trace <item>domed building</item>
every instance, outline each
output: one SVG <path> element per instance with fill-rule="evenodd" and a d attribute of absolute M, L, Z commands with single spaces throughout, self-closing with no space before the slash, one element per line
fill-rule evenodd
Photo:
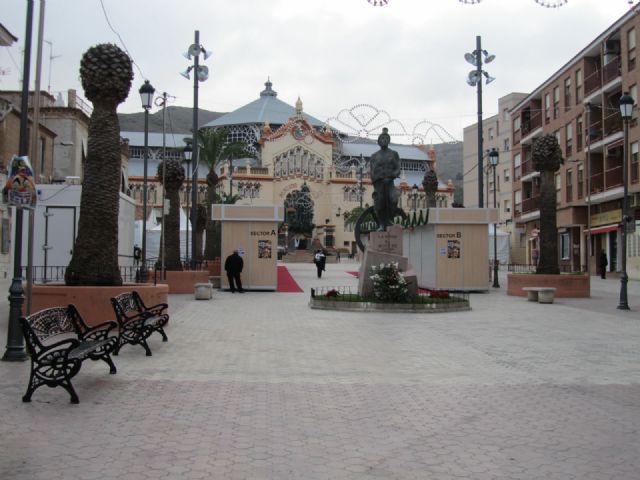
<path fill-rule="evenodd" d="M 227 129 L 229 133 L 228 141 L 244 141 L 256 158 L 237 159 L 219 166 L 217 193 L 238 196 L 237 204 L 252 205 L 285 205 L 285 221 L 279 232 L 279 248 L 286 250 L 321 246 L 329 250 L 339 249 L 346 253 L 355 252 L 356 248 L 352 222 L 347 220 L 354 209 L 371 205 L 373 189 L 369 177 L 369 159 L 379 148 L 375 140 L 352 137 L 337 131 L 318 119 L 304 112 L 302 100 L 298 97 L 294 107 L 279 99 L 271 81 L 267 80 L 259 98 L 204 125 L 203 129 Z M 426 207 L 427 200 L 422 185 L 425 172 L 436 168 L 435 149 L 430 148 L 425 151 L 413 145 L 390 144 L 390 148 L 397 151 L 400 157 L 402 173 L 396 184 L 401 191 L 400 206 L 407 212 Z M 452 206 L 454 185 L 439 183 L 436 201 L 439 207 Z M 135 190 L 141 181 L 140 158 L 131 157 L 129 163 L 130 184 Z M 199 203 L 206 200 L 206 168 L 199 167 Z M 301 228 L 296 221 L 303 212 L 308 220 L 308 228 Z M 122 132 L 122 136 L 129 138 L 133 153 L 139 151 L 131 141 L 138 136 Z M 158 148 L 150 137 L 151 150 Z M 155 167 L 151 166 L 148 171 L 155 172 Z"/>

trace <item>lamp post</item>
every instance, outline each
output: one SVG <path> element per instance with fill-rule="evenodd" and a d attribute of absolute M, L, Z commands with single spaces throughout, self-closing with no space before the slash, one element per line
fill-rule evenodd
<path fill-rule="evenodd" d="M 193 121 L 192 133 L 193 137 L 192 144 L 193 162 L 191 201 L 192 200 L 190 219 L 193 227 L 196 223 L 197 217 L 197 193 L 198 171 L 198 83 L 208 79 L 209 72 L 208 67 L 199 65 L 199 59 L 201 52 L 205 60 L 210 57 L 211 53 L 205 50 L 199 40 L 199 31 L 195 30 L 194 42 L 183 56 L 190 60 L 193 58 L 193 65 L 180 74 L 189 79 L 189 72 L 193 70 L 194 74 L 193 85 L 194 90 Z M 195 270 L 196 264 L 196 236 L 192 234 L 192 249 L 191 268 Z"/>
<path fill-rule="evenodd" d="M 496 180 L 496 168 L 498 164 L 499 156 L 498 149 L 492 148 L 488 155 L 493 171 L 493 208 L 497 209 Z M 493 283 L 492 287 L 496 288 L 500 288 L 498 277 L 497 241 L 497 223 L 494 221 L 493 228 L 493 248 L 494 252 L 493 273 Z"/>
<path fill-rule="evenodd" d="M 143 170 L 143 211 L 142 244 L 141 262 L 142 266 L 140 272 L 140 280 L 142 283 L 146 282 L 147 276 L 146 253 L 146 232 L 147 210 L 148 186 L 148 141 L 149 119 L 149 111 L 153 103 L 153 97 L 155 90 L 147 79 L 139 90 L 142 106 L 144 110 L 144 137 Z"/>
<path fill-rule="evenodd" d="M 621 239 L 622 247 L 621 251 L 622 269 L 619 304 L 617 308 L 623 310 L 629 310 L 627 290 L 628 278 L 626 265 L 627 249 L 627 236 L 630 219 L 628 205 L 628 164 L 629 150 L 628 145 L 629 123 L 632 115 L 634 100 L 627 92 L 624 92 L 619 101 L 620 110 L 624 125 L 623 164 L 623 193 L 622 216 L 622 224 Z"/>
<path fill-rule="evenodd" d="M 187 179 L 190 175 L 190 167 L 192 158 L 193 150 L 190 144 L 187 144 L 183 150 L 184 162 L 187 167 Z M 188 220 L 186 223 L 186 240 L 185 245 L 186 249 L 185 254 L 185 261 L 189 262 L 189 225 L 190 221 Z M 186 205 L 186 209 L 189 213 L 189 194 L 188 189 L 185 189 Z"/>
<path fill-rule="evenodd" d="M 23 222 L 23 209 L 16 206 L 15 213 L 14 269 L 13 279 L 9 291 L 9 317 L 6 350 L 1 360 L 8 361 L 23 361 L 28 358 L 24 348 L 24 343 L 19 322 L 24 302 L 24 291 L 22 283 L 22 244 Z M 28 152 L 28 109 L 31 43 L 33 20 L 33 0 L 27 0 L 26 27 L 22 84 L 19 138 L 19 156 L 26 156 Z"/>
<path fill-rule="evenodd" d="M 477 133 L 478 139 L 478 166 L 477 170 L 478 180 L 478 208 L 484 208 L 483 193 L 483 137 L 482 114 L 482 80 L 483 74 L 486 79 L 487 85 L 496 79 L 490 76 L 487 72 L 482 70 L 484 56 L 484 63 L 489 63 L 495 59 L 495 55 L 490 55 L 486 50 L 482 50 L 480 36 L 476 36 L 476 49 L 471 53 L 467 53 L 463 56 L 467 62 L 477 67 L 468 74 L 467 83 L 471 86 L 477 87 L 477 112 L 478 122 L 477 120 L 478 129 Z"/>

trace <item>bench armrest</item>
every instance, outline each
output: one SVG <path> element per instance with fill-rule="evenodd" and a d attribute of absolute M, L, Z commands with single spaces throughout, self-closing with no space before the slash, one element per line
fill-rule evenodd
<path fill-rule="evenodd" d="M 117 330 L 118 324 L 114 321 L 107 321 L 100 324 L 96 325 L 92 327 L 87 327 L 85 331 L 78 337 L 83 341 L 90 340 L 100 340 L 108 338 L 109 334 L 112 330 Z"/>

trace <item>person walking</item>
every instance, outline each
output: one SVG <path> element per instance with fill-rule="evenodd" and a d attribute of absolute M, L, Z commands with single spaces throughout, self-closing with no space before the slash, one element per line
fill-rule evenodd
<path fill-rule="evenodd" d="M 336 253 L 336 262 L 339 263 L 340 263 L 341 259 L 341 254 L 339 250 L 337 250 Z"/>
<path fill-rule="evenodd" d="M 599 264 L 601 276 L 602 279 L 606 279 L 606 272 L 608 264 L 608 261 L 607 256 L 605 250 L 602 250 L 600 256 L 599 260 Z"/>
<path fill-rule="evenodd" d="M 316 265 L 317 271 L 317 277 L 321 279 L 322 272 L 325 271 L 326 257 L 322 250 L 318 249 L 315 253 L 314 256 L 314 264 Z"/>
<path fill-rule="evenodd" d="M 242 257 L 239 255 L 237 250 L 234 250 L 232 254 L 227 257 L 225 261 L 225 269 L 231 292 L 235 294 L 236 288 L 240 293 L 244 293 L 241 280 L 241 272 L 242 272 L 244 263 Z"/>

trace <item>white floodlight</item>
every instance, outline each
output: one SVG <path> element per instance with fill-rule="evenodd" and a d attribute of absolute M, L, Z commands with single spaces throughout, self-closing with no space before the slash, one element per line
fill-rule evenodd
<path fill-rule="evenodd" d="M 476 56 L 474 54 L 470 53 L 465 53 L 464 57 L 467 62 L 475 66 L 477 66 Z"/>

